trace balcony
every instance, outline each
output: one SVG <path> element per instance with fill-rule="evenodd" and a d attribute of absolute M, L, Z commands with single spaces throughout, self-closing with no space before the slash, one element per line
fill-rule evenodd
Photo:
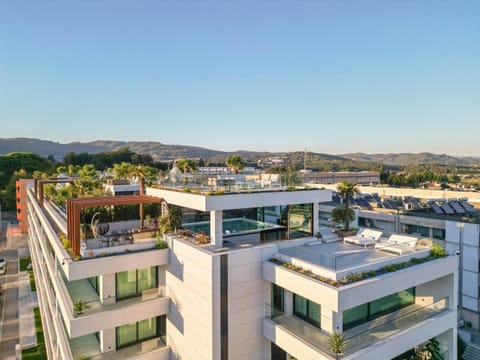
<path fill-rule="evenodd" d="M 343 333 L 347 341 L 347 345 L 343 352 L 342 357 L 348 356 L 391 337 L 413 327 L 418 324 L 424 324 L 425 321 L 450 310 L 449 305 L 449 298 L 447 297 L 433 303 L 423 306 L 413 305 L 400 312 L 392 319 L 390 313 L 373 321 L 349 330 Z M 329 349 L 329 336 L 318 328 L 292 315 L 287 314 L 267 304 L 267 318 L 272 321 L 275 325 L 288 333 L 293 337 L 298 338 L 309 346 L 324 354 L 328 358 L 334 358 Z M 271 340 L 275 342 L 275 337 L 272 338 L 266 334 L 264 329 L 264 335 Z M 282 343 L 277 345 L 282 347 Z M 285 348 L 286 352 L 290 349 Z"/>
<path fill-rule="evenodd" d="M 114 351 L 101 354 L 100 342 L 95 334 L 84 335 L 70 340 L 70 345 L 74 360 L 75 359 L 83 355 L 92 360 L 118 360 L 134 358 L 137 359 L 142 359 L 142 355 L 151 359 L 154 358 L 160 360 L 169 360 L 170 347 L 165 344 L 165 336 L 158 337 Z"/>

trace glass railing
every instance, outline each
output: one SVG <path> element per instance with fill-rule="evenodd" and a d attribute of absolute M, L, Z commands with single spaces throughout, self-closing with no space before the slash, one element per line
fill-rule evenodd
<path fill-rule="evenodd" d="M 343 333 L 347 341 L 347 345 L 343 351 L 342 356 L 350 355 L 360 350 L 407 329 L 449 309 L 449 298 L 447 297 L 425 306 L 413 306 L 400 312 L 392 320 L 392 314 L 388 314 L 376 320 L 365 330 L 358 332 L 359 327 L 355 328 Z M 282 327 L 287 331 L 303 339 L 308 343 L 329 356 L 333 356 L 329 349 L 329 344 L 330 336 L 314 326 L 297 317 L 285 313 L 269 304 L 266 304 L 266 316 L 274 322 Z"/>
<path fill-rule="evenodd" d="M 392 319 L 387 315 L 374 321 L 374 326 L 370 327 L 361 333 L 357 333 L 353 336 L 347 335 L 355 330 L 354 328 L 345 333 L 348 344 L 344 352 L 347 355 L 351 354 L 379 341 L 398 333 L 449 309 L 449 297 L 445 297 L 433 303 L 420 307 L 416 306 L 412 306 L 399 311 L 399 315 Z"/>

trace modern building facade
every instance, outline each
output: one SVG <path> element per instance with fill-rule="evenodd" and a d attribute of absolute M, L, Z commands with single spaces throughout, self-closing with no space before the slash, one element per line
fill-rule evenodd
<path fill-rule="evenodd" d="M 282 188 L 254 191 L 250 190 L 211 193 L 175 188 L 147 188 L 147 196 L 129 195 L 115 197 L 72 200 L 64 213 L 47 201 L 41 202 L 33 190 L 29 190 L 27 198 L 30 239 L 29 245 L 37 281 L 38 294 L 49 358 L 70 360 L 84 354 L 99 359 L 288 359 L 332 359 L 336 356 L 330 351 L 329 339 L 336 331 L 349 339 L 341 357 L 347 359 L 393 358 L 425 343 L 435 336 L 446 359 L 456 359 L 458 256 L 430 258 L 431 243 L 420 237 L 412 239 L 398 251 L 396 244 L 386 248 L 386 238 L 379 239 L 378 246 L 367 246 L 345 243 L 327 227 L 319 223 L 320 204 L 331 200 L 330 190 L 300 189 L 292 192 Z M 165 235 L 165 249 L 152 228 L 139 233 L 130 231 L 139 221 L 114 221 L 105 226 L 92 221 L 93 235 L 80 231 L 78 217 L 86 206 L 117 206 L 137 202 L 161 202 L 168 217 L 167 204 L 180 210 L 181 229 Z"/>
<path fill-rule="evenodd" d="M 465 202 L 465 198 L 455 199 L 450 197 L 450 201 L 445 200 L 424 202 L 422 208 L 413 208 L 409 210 L 407 206 L 401 206 L 396 209 L 374 208 L 367 209 L 357 206 L 355 210 L 357 217 L 354 226 L 371 228 L 380 230 L 387 235 L 394 233 L 411 234 L 429 238 L 441 245 L 450 253 L 459 255 L 459 299 L 458 303 L 459 315 L 459 333 L 466 342 L 472 342 L 480 347 L 480 337 L 478 336 L 480 328 L 479 266 L 480 254 L 480 212 Z M 331 224 L 330 213 L 336 205 L 331 204 L 320 204 L 320 224 Z"/>

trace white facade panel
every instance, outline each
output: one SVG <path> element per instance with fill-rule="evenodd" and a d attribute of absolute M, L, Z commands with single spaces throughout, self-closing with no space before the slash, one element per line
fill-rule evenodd
<path fill-rule="evenodd" d="M 445 237 L 446 241 L 452 243 L 456 243 L 456 244 L 460 243 L 460 234 L 461 224 L 457 222 L 450 221 L 446 221 L 445 224 Z"/>
<path fill-rule="evenodd" d="M 478 312 L 479 311 L 478 302 L 478 298 L 474 298 L 467 296 L 462 296 L 462 307 Z"/>
<path fill-rule="evenodd" d="M 463 294 L 471 297 L 478 298 L 478 276 L 479 276 L 478 272 L 462 271 L 462 283 L 463 287 L 462 292 Z"/>
<path fill-rule="evenodd" d="M 479 269 L 479 248 L 477 247 L 464 245 L 462 251 L 463 262 L 462 266 L 464 270 L 466 270 L 478 273 Z"/>
<path fill-rule="evenodd" d="M 463 238 L 464 244 L 474 246 L 478 248 L 479 244 L 479 239 L 480 235 L 479 233 L 480 225 L 478 224 L 474 224 L 464 223 L 463 226 L 464 224 Z"/>

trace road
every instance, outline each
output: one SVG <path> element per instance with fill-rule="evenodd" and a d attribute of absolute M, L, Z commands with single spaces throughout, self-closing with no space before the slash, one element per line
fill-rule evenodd
<path fill-rule="evenodd" d="M 8 222 L 3 221 L 0 226 L 0 256 L 6 257 L 7 261 L 7 273 L 0 276 L 0 282 L 2 289 L 1 302 L 0 306 L 1 312 L 0 355 L 0 359 L 5 360 L 12 360 L 16 359 L 15 352 L 15 346 L 19 343 L 18 302 L 18 254 L 17 250 L 10 250 L 6 249 L 6 226 Z"/>

